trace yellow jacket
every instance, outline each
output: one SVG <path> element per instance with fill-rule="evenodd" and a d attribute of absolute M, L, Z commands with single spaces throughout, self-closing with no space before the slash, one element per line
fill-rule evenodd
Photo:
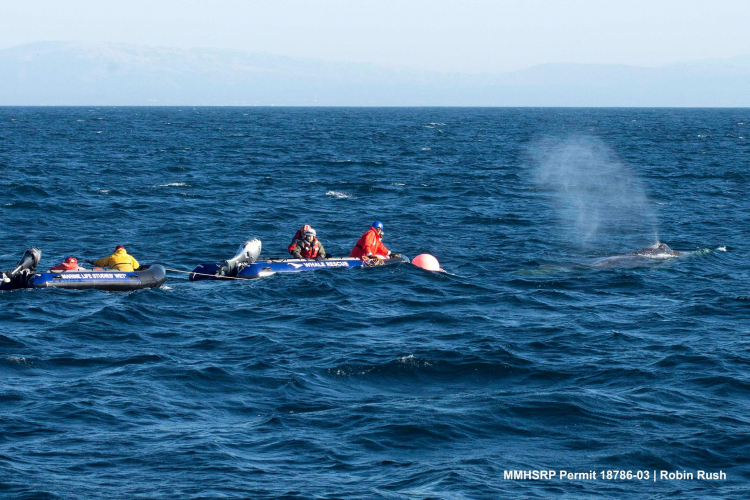
<path fill-rule="evenodd" d="M 128 254 L 125 249 L 119 248 L 111 255 L 97 260 L 93 262 L 94 265 L 100 267 L 108 267 L 109 269 L 127 272 L 131 272 L 139 268 L 140 266 L 136 259 Z"/>

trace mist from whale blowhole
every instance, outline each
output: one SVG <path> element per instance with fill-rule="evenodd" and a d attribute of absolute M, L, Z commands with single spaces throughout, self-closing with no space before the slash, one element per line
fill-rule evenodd
<path fill-rule="evenodd" d="M 614 152 L 602 140 L 589 136 L 575 136 L 562 139 L 547 139 L 537 143 L 529 149 L 534 160 L 536 184 L 550 195 L 566 240 L 580 247 L 619 251 L 659 243 L 657 219 L 642 182 L 634 171 L 626 164 L 618 160 Z"/>

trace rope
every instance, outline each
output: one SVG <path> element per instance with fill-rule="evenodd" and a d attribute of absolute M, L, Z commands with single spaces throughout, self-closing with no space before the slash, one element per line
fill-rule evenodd
<path fill-rule="evenodd" d="M 240 280 L 244 280 L 247 278 L 241 278 L 225 276 L 219 276 L 212 274 L 198 273 L 179 270 L 167 268 L 164 270 L 178 273 L 189 274 L 193 274 L 199 276 L 203 276 L 212 277 L 217 279 Z"/>

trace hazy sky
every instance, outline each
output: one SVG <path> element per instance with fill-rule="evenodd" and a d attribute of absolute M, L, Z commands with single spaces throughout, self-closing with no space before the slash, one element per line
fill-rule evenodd
<path fill-rule="evenodd" d="M 442 71 L 477 72 L 502 72 L 550 62 L 613 63 L 652 65 L 714 57 L 727 57 L 750 53 L 750 0 L 458 0 L 296 1 L 184 0 L 26 0 L 4 2 L 0 19 L 0 49 L 42 40 L 110 41 L 185 48 L 199 47 L 230 48 L 270 54 L 308 57 Z"/>

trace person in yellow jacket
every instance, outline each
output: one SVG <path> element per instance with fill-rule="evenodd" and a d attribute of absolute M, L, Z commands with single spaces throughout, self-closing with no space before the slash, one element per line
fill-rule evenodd
<path fill-rule="evenodd" d="M 85 261 L 99 267 L 107 267 L 110 269 L 125 272 L 131 272 L 137 270 L 140 266 L 137 260 L 127 253 L 124 247 L 119 244 L 115 249 L 113 254 L 95 261 L 87 260 Z"/>

